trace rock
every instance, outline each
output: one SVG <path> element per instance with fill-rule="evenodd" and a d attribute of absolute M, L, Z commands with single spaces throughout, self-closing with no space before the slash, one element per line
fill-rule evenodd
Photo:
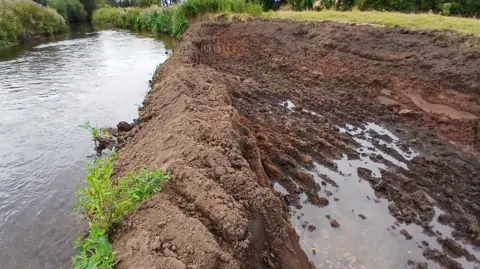
<path fill-rule="evenodd" d="M 315 255 L 316 255 L 316 249 L 314 247 L 312 250 L 312 254 Z"/>
<path fill-rule="evenodd" d="M 124 121 L 122 121 L 117 124 L 117 128 L 119 132 L 126 132 L 130 131 L 133 127 L 128 123 Z"/>
<path fill-rule="evenodd" d="M 312 232 L 317 228 L 313 225 L 309 225 L 308 227 L 308 231 Z"/>
<path fill-rule="evenodd" d="M 365 215 L 361 214 L 357 215 L 363 220 L 365 220 L 367 217 Z"/>
<path fill-rule="evenodd" d="M 333 219 L 334 220 L 330 220 L 330 223 L 331 227 L 335 228 L 339 228 L 340 226 L 340 225 L 337 221 Z"/>
<path fill-rule="evenodd" d="M 340 202 L 340 199 L 336 197 L 334 197 L 334 201 L 338 202 L 339 200 Z"/>

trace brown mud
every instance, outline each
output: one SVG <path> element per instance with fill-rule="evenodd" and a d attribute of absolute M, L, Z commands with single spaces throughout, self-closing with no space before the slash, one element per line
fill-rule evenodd
<path fill-rule="evenodd" d="M 140 113 L 140 122 L 128 131 L 116 165 L 118 175 L 146 166 L 165 168 L 171 173 L 172 179 L 165 192 L 143 203 L 114 238 L 114 248 L 119 251 L 119 268 L 421 268 L 478 268 L 480 256 L 480 162 L 478 155 L 480 148 L 479 120 L 480 112 L 480 41 L 474 37 L 442 32 L 418 32 L 397 28 L 382 28 L 329 22 L 311 23 L 254 20 L 249 22 L 197 22 L 192 25 L 176 48 L 175 54 L 159 69 L 153 86 Z"/>

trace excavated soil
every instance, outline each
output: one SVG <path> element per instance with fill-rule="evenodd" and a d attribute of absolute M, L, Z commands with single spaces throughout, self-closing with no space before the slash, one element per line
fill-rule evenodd
<path fill-rule="evenodd" d="M 255 20 L 248 22 L 198 22 L 193 24 L 178 45 L 173 56 L 160 68 L 140 114 L 141 122 L 130 131 L 116 165 L 117 174 L 121 175 L 145 166 L 168 169 L 172 179 L 164 192 L 143 203 L 114 237 L 114 248 L 119 251 L 119 268 L 139 269 L 164 268 L 379 268 L 479 268 L 480 248 L 480 137 L 478 133 L 480 112 L 480 42 L 478 38 L 447 32 L 425 32 L 329 22 L 309 23 Z"/>

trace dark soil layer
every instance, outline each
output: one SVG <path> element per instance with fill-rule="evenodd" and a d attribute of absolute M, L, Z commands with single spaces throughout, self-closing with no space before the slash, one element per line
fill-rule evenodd
<path fill-rule="evenodd" d="M 161 67 L 141 113 L 141 123 L 131 130 L 117 162 L 117 174 L 124 174 L 144 166 L 165 168 L 172 174 L 172 180 L 165 192 L 142 204 L 114 240 L 114 248 L 120 251 L 120 268 L 314 268 L 300 246 L 299 238 L 290 222 L 290 209 L 302 209 L 301 194 L 305 194 L 309 203 L 321 208 L 333 202 L 342 202 L 324 188 L 338 186 L 335 178 L 320 175 L 323 181 L 318 181 L 311 173 L 318 164 L 338 172 L 336 160 L 346 155 L 350 161 L 366 157 L 387 167 L 378 178 L 367 168 L 358 168 L 358 176 L 371 184 L 375 191 L 374 201 L 381 197 L 389 201 L 388 209 L 400 224 L 419 225 L 443 247 L 437 250 L 423 245 L 424 255 L 442 268 L 463 268 L 455 259 L 461 256 L 476 263 L 476 257 L 456 241 L 480 247 L 480 162 L 477 155 L 480 150 L 479 120 L 480 112 L 480 43 L 477 38 L 442 32 L 422 32 L 327 22 L 317 23 L 302 23 L 257 20 L 243 23 L 199 22 L 192 25 L 178 45 L 174 55 Z M 391 137 L 373 132 L 349 133 L 341 130 L 347 125 L 362 126 L 374 123 L 385 127 L 399 138 L 398 146 L 414 158 L 407 158 L 379 141 L 390 141 Z M 355 150 L 366 136 L 378 148 L 395 159 L 390 161 L 378 154 L 367 155 Z M 435 234 L 430 225 L 433 220 L 454 228 L 453 236 Z M 283 195 L 273 192 L 273 182 L 280 182 L 289 194 Z M 327 216 L 333 229 L 342 229 L 342 224 Z M 368 212 L 358 212 L 358 221 L 368 221 Z M 425 268 L 426 263 L 409 261 L 409 265 Z M 444 211 L 436 220 L 434 206 Z M 411 241 L 412 236 L 403 229 L 400 234 Z M 304 224 L 306 229 L 315 232 L 316 226 Z M 405 163 L 406 167 L 395 166 L 396 160 Z"/>

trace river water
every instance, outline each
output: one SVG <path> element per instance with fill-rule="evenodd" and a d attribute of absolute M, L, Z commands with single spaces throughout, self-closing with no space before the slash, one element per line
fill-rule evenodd
<path fill-rule="evenodd" d="M 148 82 L 151 78 L 156 66 L 166 60 L 171 40 L 161 40 L 121 31 L 102 31 L 98 32 L 80 32 L 64 40 L 27 48 L 16 48 L 0 51 L 0 269 L 68 268 L 71 262 L 72 244 L 77 234 L 85 229 L 85 222 L 77 216 L 70 216 L 76 200 L 74 193 L 84 181 L 87 163 L 94 152 L 90 133 L 77 126 L 88 120 L 93 125 L 101 127 L 112 126 L 121 120 L 131 121 L 138 116 L 138 109 L 149 87 Z"/>

